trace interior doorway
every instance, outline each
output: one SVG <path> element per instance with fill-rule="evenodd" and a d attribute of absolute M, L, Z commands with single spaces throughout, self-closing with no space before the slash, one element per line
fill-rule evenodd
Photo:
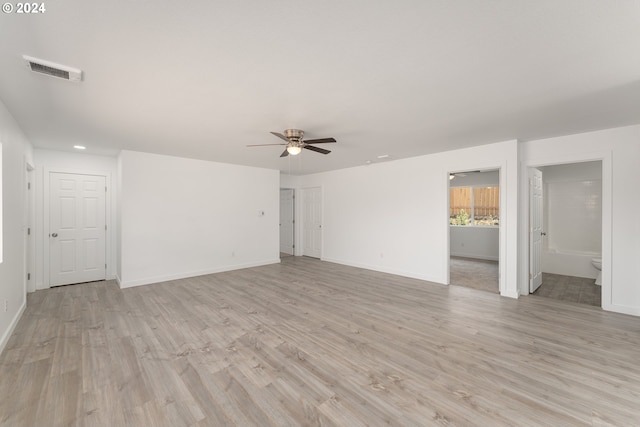
<path fill-rule="evenodd" d="M 498 169 L 489 169 L 449 173 L 449 284 L 467 287 L 494 293 L 500 293 L 499 267 L 500 247 L 500 174 Z"/>
<path fill-rule="evenodd" d="M 529 167 L 530 184 L 529 189 L 529 274 L 530 280 L 529 293 L 558 300 L 602 307 L 604 290 L 599 279 L 601 273 L 603 254 L 604 209 L 603 194 L 603 164 L 601 160 Z M 537 190 L 532 180 L 536 175 L 540 177 L 541 189 Z M 540 272 L 539 281 L 534 282 L 533 278 Z M 542 224 L 538 227 L 535 219 L 539 217 Z M 540 207 L 535 200 L 539 191 Z"/>
<path fill-rule="evenodd" d="M 280 257 L 293 256 L 295 252 L 295 189 L 280 188 L 280 218 L 279 222 L 280 244 Z"/>

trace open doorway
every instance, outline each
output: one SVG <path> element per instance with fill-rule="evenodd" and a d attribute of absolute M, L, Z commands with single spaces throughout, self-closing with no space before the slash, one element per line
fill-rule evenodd
<path fill-rule="evenodd" d="M 499 285 L 500 187 L 499 169 L 451 173 L 449 177 L 449 231 L 450 251 L 449 270 L 450 284 L 472 288 L 494 293 L 500 293 Z"/>
<path fill-rule="evenodd" d="M 279 222 L 280 232 L 280 257 L 294 256 L 295 246 L 295 194 L 294 189 L 286 188 L 280 188 L 280 218 Z"/>
<path fill-rule="evenodd" d="M 529 292 L 535 295 L 573 303 L 577 303 L 602 307 L 602 288 L 599 278 L 602 266 L 603 228 L 603 183 L 602 160 L 573 163 L 548 165 L 529 168 L 529 243 L 530 258 L 529 269 L 530 273 Z"/>

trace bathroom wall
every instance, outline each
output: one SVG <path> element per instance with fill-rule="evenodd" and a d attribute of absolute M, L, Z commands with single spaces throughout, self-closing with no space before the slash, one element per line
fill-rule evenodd
<path fill-rule="evenodd" d="M 544 192 L 544 228 L 547 234 L 544 244 L 542 267 L 544 272 L 580 277 L 595 278 L 599 272 L 591 265 L 591 259 L 601 255 L 602 239 L 602 162 L 596 161 L 542 167 Z"/>

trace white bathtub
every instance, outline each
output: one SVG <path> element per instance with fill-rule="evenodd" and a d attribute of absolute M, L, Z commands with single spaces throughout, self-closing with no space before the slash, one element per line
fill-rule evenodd
<path fill-rule="evenodd" d="M 571 276 L 595 279 L 599 272 L 591 263 L 591 259 L 601 257 L 601 254 L 596 252 L 583 252 L 554 249 L 543 250 L 542 259 L 542 272 Z"/>

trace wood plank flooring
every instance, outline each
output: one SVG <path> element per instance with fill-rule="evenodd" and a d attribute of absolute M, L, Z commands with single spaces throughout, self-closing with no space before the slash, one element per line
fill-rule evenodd
<path fill-rule="evenodd" d="M 450 256 L 450 284 L 458 286 L 462 286 L 494 293 L 499 294 L 499 263 L 495 261 L 484 260 Z"/>
<path fill-rule="evenodd" d="M 609 313 L 593 307 L 567 304 L 529 295 L 515 300 L 468 288 L 440 285 L 298 257 L 288 257 L 279 264 L 121 290 L 112 281 L 57 288 L 29 294 L 27 309 L 0 359 L 0 426 L 406 426 L 453 425 L 500 426 L 640 425 L 640 318 Z"/>

